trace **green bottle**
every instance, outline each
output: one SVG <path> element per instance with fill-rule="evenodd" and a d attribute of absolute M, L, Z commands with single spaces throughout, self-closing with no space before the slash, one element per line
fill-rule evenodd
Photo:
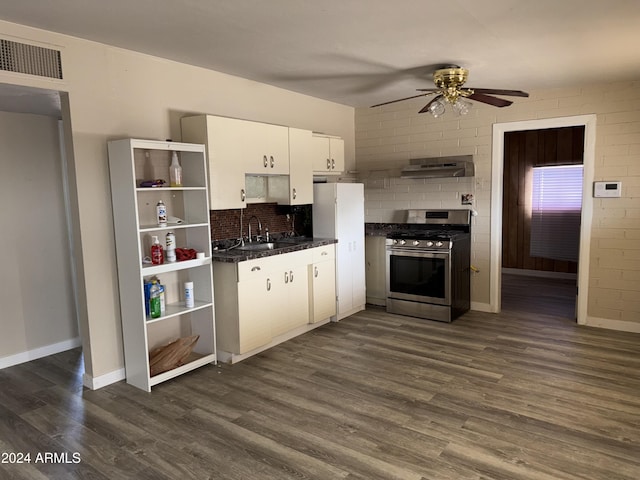
<path fill-rule="evenodd" d="M 152 285 L 150 289 L 150 318 L 159 318 L 161 315 L 161 290 L 156 280 L 152 280 Z"/>

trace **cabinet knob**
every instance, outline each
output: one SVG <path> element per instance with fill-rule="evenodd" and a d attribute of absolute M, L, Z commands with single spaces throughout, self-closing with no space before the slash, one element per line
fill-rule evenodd
<path fill-rule="evenodd" d="M 318 275 L 318 268 L 316 265 L 314 268 L 314 277 L 316 277 L 317 279 Z"/>
<path fill-rule="evenodd" d="M 251 271 L 259 271 L 262 269 L 258 266 L 255 266 L 251 268 Z"/>
<path fill-rule="evenodd" d="M 335 159 L 331 159 L 331 169 L 335 169 Z"/>
<path fill-rule="evenodd" d="M 241 189 L 241 201 L 244 202 L 246 198 L 246 194 L 245 189 Z"/>
<path fill-rule="evenodd" d="M 269 167 L 268 166 L 268 160 L 266 155 L 264 155 L 263 158 L 263 163 L 265 168 Z"/>
<path fill-rule="evenodd" d="M 266 285 L 267 291 L 270 291 L 271 289 L 271 282 L 269 278 L 267 278 L 266 281 Z"/>
<path fill-rule="evenodd" d="M 270 167 L 273 168 L 274 168 L 275 161 L 273 156 L 270 156 Z"/>
<path fill-rule="evenodd" d="M 285 272 L 284 276 L 285 282 L 285 284 L 289 283 L 289 276 L 288 272 Z"/>
<path fill-rule="evenodd" d="M 331 168 L 331 161 L 328 157 L 327 159 L 327 169 L 330 170 Z"/>
<path fill-rule="evenodd" d="M 295 188 L 293 188 L 292 191 L 292 198 L 295 200 L 297 196 L 297 193 Z"/>
<path fill-rule="evenodd" d="M 289 278 L 291 283 L 293 283 L 294 279 L 294 276 L 292 271 L 290 271 L 289 274 Z"/>

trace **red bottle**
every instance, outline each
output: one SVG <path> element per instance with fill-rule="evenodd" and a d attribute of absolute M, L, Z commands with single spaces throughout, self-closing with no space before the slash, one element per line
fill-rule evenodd
<path fill-rule="evenodd" d="M 158 236 L 153 236 L 153 242 L 151 246 L 151 259 L 153 265 L 160 265 L 164 263 L 164 256 L 163 247 L 159 241 Z"/>

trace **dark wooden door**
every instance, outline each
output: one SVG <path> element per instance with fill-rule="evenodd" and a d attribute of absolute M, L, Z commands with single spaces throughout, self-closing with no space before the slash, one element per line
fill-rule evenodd
<path fill-rule="evenodd" d="M 504 144 L 503 211 L 503 267 L 522 269 L 573 273 L 577 273 L 577 262 L 572 262 L 548 259 L 530 256 L 530 211 L 532 166 L 582 164 L 584 151 L 584 126 L 558 128 L 509 132 L 505 133 Z"/>

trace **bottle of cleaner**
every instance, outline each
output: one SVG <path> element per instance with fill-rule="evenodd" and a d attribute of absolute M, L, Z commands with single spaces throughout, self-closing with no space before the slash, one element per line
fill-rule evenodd
<path fill-rule="evenodd" d="M 184 283 L 185 291 L 185 307 L 189 308 L 193 308 L 195 304 L 194 300 L 193 283 L 194 282 L 190 281 Z"/>
<path fill-rule="evenodd" d="M 161 306 L 160 289 L 158 284 L 156 280 L 152 280 L 152 285 L 150 291 L 150 318 L 159 318 L 161 315 Z"/>
<path fill-rule="evenodd" d="M 176 256 L 175 235 L 173 232 L 168 232 L 166 235 L 165 242 L 166 260 L 171 263 L 176 262 Z"/>
<path fill-rule="evenodd" d="M 166 206 L 162 200 L 159 200 L 156 206 L 157 220 L 157 222 L 158 226 L 165 227 L 167 226 L 167 211 Z"/>
<path fill-rule="evenodd" d="M 165 288 L 165 286 L 158 282 L 158 286 L 160 291 L 160 309 L 161 315 L 164 315 L 166 312 Z"/>
<path fill-rule="evenodd" d="M 163 248 L 159 241 L 158 236 L 153 235 L 152 239 L 153 241 L 151 247 L 151 260 L 153 265 L 160 265 L 164 263 L 164 255 Z"/>
<path fill-rule="evenodd" d="M 177 152 L 173 151 L 172 156 L 172 161 L 169 169 L 170 179 L 170 187 L 182 187 L 182 168 L 179 163 L 178 159 Z"/>

